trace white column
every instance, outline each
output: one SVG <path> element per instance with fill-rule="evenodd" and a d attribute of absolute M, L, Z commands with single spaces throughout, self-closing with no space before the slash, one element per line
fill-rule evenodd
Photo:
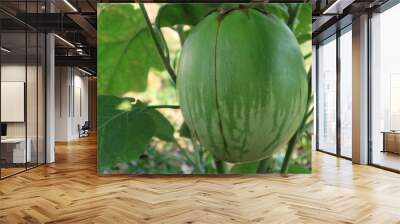
<path fill-rule="evenodd" d="M 55 130 L 55 45 L 54 34 L 50 33 L 46 35 L 46 97 L 46 163 L 50 163 L 55 162 L 55 146 L 54 142 Z M 54 11 L 54 6 L 51 1 L 46 1 L 46 11 L 49 13 Z"/>
<path fill-rule="evenodd" d="M 47 102 L 46 115 L 47 115 L 46 120 L 47 124 L 46 129 L 46 141 L 47 145 L 46 152 L 46 163 L 51 163 L 55 161 L 55 147 L 54 143 L 55 129 L 55 49 L 54 34 L 47 34 L 46 39 L 47 50 L 46 55 L 47 64 L 46 71 L 46 87 L 47 85 L 46 94 L 46 104 Z"/>
<path fill-rule="evenodd" d="M 353 97 L 352 102 L 352 159 L 354 163 L 363 164 L 368 164 L 368 15 L 362 15 L 354 19 L 353 18 L 352 31 L 352 51 L 353 49 L 352 62 L 353 66 L 352 92 Z"/>

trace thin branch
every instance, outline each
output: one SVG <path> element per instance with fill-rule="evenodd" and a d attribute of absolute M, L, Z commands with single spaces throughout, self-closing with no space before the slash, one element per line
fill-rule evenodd
<path fill-rule="evenodd" d="M 176 140 L 175 138 L 174 141 L 175 144 L 182 153 L 183 155 L 190 164 L 194 167 L 198 167 L 198 166 L 190 157 L 186 150 L 183 148 L 182 147 Z"/>
<path fill-rule="evenodd" d="M 163 34 L 162 33 L 161 29 L 156 26 L 153 26 L 155 30 L 156 30 L 159 35 L 162 42 L 162 43 L 165 47 L 164 51 L 165 55 L 167 61 L 170 62 L 169 48 L 168 47 L 167 43 Z"/>
<path fill-rule="evenodd" d="M 181 25 L 177 25 L 176 29 L 174 30 L 178 33 L 179 37 L 181 46 L 182 48 L 185 40 L 185 38 L 183 28 L 183 26 Z"/>
<path fill-rule="evenodd" d="M 172 68 L 169 61 L 168 61 L 163 52 L 163 48 L 162 48 L 158 38 L 157 39 L 156 34 L 151 23 L 146 10 L 143 4 L 144 3 L 139 3 L 140 8 L 142 12 L 148 27 L 159 54 L 166 69 L 174 83 L 176 83 L 176 76 L 175 72 Z"/>
<path fill-rule="evenodd" d="M 265 173 L 266 170 L 268 166 L 267 167 L 268 163 L 268 160 L 271 158 L 266 158 L 264 159 L 263 159 L 259 161 L 256 173 Z"/>
<path fill-rule="evenodd" d="M 296 145 L 298 133 L 296 132 L 292 137 L 289 142 L 287 148 L 287 149 L 282 165 L 281 170 L 281 174 L 286 175 L 287 175 L 289 166 L 289 164 L 291 157 Z"/>
<path fill-rule="evenodd" d="M 205 172 L 204 163 L 203 165 L 202 158 L 202 154 L 201 149 L 202 151 L 201 145 L 197 143 L 197 141 L 192 137 L 191 139 L 193 144 L 194 150 L 197 158 L 197 162 L 200 173 L 204 174 Z"/>
<path fill-rule="evenodd" d="M 312 56 L 312 52 L 309 53 L 304 56 L 304 60 L 306 60 L 310 57 Z"/>
<path fill-rule="evenodd" d="M 164 108 L 175 109 L 180 109 L 180 106 L 178 105 L 150 105 L 148 106 L 147 107 L 147 108 L 158 109 Z"/>
<path fill-rule="evenodd" d="M 314 107 L 312 107 L 309 112 L 308 112 L 306 116 L 307 118 L 307 119 L 312 115 L 314 111 Z"/>
<path fill-rule="evenodd" d="M 221 160 L 219 160 L 214 157 L 214 160 L 215 164 L 218 174 L 225 174 L 226 170 L 225 169 L 225 165 L 223 161 Z"/>

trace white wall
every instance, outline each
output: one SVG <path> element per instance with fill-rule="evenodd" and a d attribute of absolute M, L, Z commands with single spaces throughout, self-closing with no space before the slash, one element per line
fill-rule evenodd
<path fill-rule="evenodd" d="M 72 126 L 71 132 L 70 134 L 75 138 L 79 137 L 78 126 L 78 124 L 82 126 L 86 120 L 87 122 L 88 120 L 88 77 L 86 76 L 81 76 L 84 74 L 79 72 L 77 76 L 76 71 L 78 70 L 75 70 L 74 80 L 73 84 L 74 88 L 73 95 L 74 93 L 73 99 L 74 99 L 72 111 L 71 128 Z"/>
<path fill-rule="evenodd" d="M 69 141 L 79 138 L 78 125 L 83 125 L 85 121 L 88 121 L 88 78 L 81 72 L 78 69 L 70 67 L 56 67 L 56 79 L 55 86 L 56 84 L 55 99 L 55 141 Z"/>
<path fill-rule="evenodd" d="M 0 99 L 1 105 L 1 122 L 24 122 L 25 120 L 24 116 L 25 100 L 25 82 L 6 82 L 2 81 L 1 84 L 1 101 Z"/>
<path fill-rule="evenodd" d="M 25 65 L 13 64 L 5 64 L 1 66 L 1 82 L 22 82 L 26 83 L 25 77 L 26 75 L 26 71 L 28 72 L 27 74 L 28 78 L 33 75 L 36 76 L 36 68 L 32 66 L 25 67 Z M 7 122 L 7 137 L 25 137 L 25 122 Z M 29 116 L 33 114 L 28 113 L 28 122 L 35 120 L 36 124 L 36 113 L 33 117 Z M 31 97 L 36 97 L 36 89 L 32 92 L 27 93 L 28 98 Z M 2 110 L 6 110 L 6 108 L 1 108 Z M 26 99 L 30 102 L 33 100 Z M 33 125 L 27 125 L 30 127 Z M 36 82 L 33 84 L 36 85 Z M 36 109 L 36 105 L 35 106 Z"/>
<path fill-rule="evenodd" d="M 6 65 L 2 65 L 1 68 L 1 81 L 12 81 L 25 82 L 26 69 L 25 64 L 23 65 L 13 64 L 10 64 Z M 25 122 L 7 122 L 7 137 L 25 137 Z M 0 109 L 4 110 L 7 108 L 2 108 Z"/>
<path fill-rule="evenodd" d="M 68 118 L 69 114 L 68 109 L 69 107 L 68 102 L 69 98 L 68 94 L 69 90 L 68 90 L 70 82 L 70 78 L 68 74 L 68 67 L 56 67 L 55 70 L 55 141 L 68 141 Z"/>
<path fill-rule="evenodd" d="M 24 82 L 26 85 L 26 107 L 25 102 L 20 112 L 25 113 L 26 111 L 26 120 L 21 122 L 5 122 L 7 125 L 7 138 L 24 138 L 25 134 L 29 140 L 30 146 L 32 153 L 32 161 L 35 162 L 37 157 L 40 163 L 44 163 L 45 138 L 44 140 L 45 133 L 44 102 L 44 75 L 42 72 L 42 68 L 35 66 L 15 63 L 13 64 L 3 64 L 1 67 L 1 82 Z M 11 110 L 10 108 L 2 107 L 1 110 Z M 2 98 L 7 98 L 7 95 L 2 95 Z M 24 95 L 24 92 L 20 93 Z M 12 111 L 7 111 L 12 113 Z"/>

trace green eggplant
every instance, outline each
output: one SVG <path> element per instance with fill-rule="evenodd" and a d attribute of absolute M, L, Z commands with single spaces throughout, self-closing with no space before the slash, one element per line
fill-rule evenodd
<path fill-rule="evenodd" d="M 272 15 L 250 8 L 238 8 L 223 12 L 216 11 L 208 15 L 194 27 L 184 43 L 177 73 L 177 84 L 180 103 L 185 121 L 193 134 L 204 147 L 211 152 L 216 159 L 234 163 L 255 161 L 269 157 L 278 149 L 285 145 L 297 130 L 305 113 L 306 107 L 308 87 L 307 78 L 302 54 L 298 43 L 293 33 L 283 22 Z"/>

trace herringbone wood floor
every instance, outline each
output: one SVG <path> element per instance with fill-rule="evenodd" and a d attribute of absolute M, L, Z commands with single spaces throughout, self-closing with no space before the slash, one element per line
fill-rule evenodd
<path fill-rule="evenodd" d="M 95 163 L 96 159 L 95 139 L 93 137 L 68 144 L 58 144 L 55 164 L 40 167 L 19 175 L 0 181 L 0 223 L 153 223 L 316 223 L 400 223 L 400 175 L 381 170 L 373 167 L 353 165 L 348 161 L 320 153 L 313 153 L 313 175 L 293 175 L 288 178 L 277 176 L 193 177 L 144 177 L 122 176 L 103 177 L 96 175 Z"/>

